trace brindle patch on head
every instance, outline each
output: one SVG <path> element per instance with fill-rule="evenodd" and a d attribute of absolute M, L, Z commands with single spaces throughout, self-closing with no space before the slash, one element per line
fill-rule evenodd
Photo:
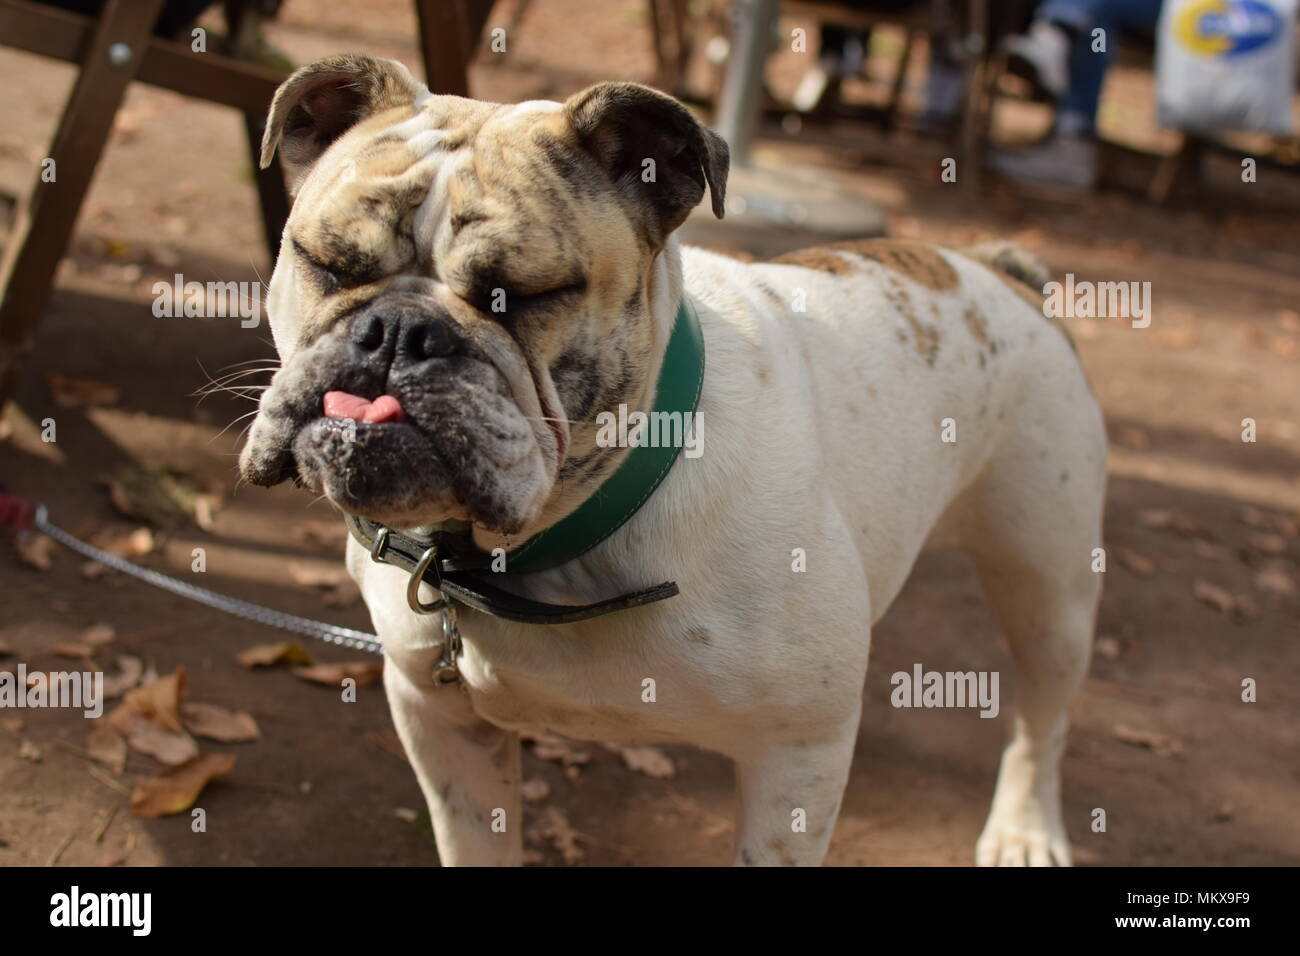
<path fill-rule="evenodd" d="M 770 260 L 773 264 L 794 265 L 834 274 L 849 274 L 859 271 L 845 258 L 832 250 L 831 246 L 819 246 L 787 253 Z"/>
<path fill-rule="evenodd" d="M 959 286 L 959 275 L 938 250 L 923 243 L 889 239 L 869 239 L 835 243 L 825 248 L 839 250 L 876 261 L 894 272 L 935 291 L 953 291 Z"/>

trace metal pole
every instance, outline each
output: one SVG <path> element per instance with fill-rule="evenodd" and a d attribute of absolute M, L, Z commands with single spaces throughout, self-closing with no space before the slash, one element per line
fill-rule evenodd
<path fill-rule="evenodd" d="M 731 12 L 733 27 L 729 61 L 720 96 L 719 112 L 716 126 L 718 133 L 729 143 L 732 166 L 744 166 L 748 164 L 761 101 L 764 66 L 771 39 L 771 29 L 777 16 L 778 0 L 733 0 Z"/>

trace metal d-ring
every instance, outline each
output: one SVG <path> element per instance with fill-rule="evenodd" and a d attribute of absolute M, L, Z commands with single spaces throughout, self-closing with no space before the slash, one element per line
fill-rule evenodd
<path fill-rule="evenodd" d="M 385 526 L 381 526 L 372 541 L 370 552 L 370 556 L 373 561 L 377 563 L 384 563 L 383 556 L 387 546 L 389 534 L 389 528 Z"/>
<path fill-rule="evenodd" d="M 446 595 L 441 592 L 441 574 L 436 562 L 438 546 L 433 545 L 426 550 L 410 573 L 407 590 L 408 605 L 416 614 L 430 614 L 442 610 L 448 606 Z M 441 595 L 438 600 L 427 604 L 420 601 L 418 591 L 426 573 L 431 567 L 433 571 L 434 580 L 428 583 Z"/>

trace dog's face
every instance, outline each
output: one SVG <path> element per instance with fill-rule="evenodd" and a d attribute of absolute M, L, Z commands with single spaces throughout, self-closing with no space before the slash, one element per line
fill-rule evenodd
<path fill-rule="evenodd" d="M 633 83 L 597 85 L 565 102 L 504 106 L 429 94 L 400 63 L 343 55 L 300 69 L 278 91 L 268 122 L 262 160 L 269 163 L 278 143 L 295 184 L 295 199 L 270 287 L 270 323 L 283 365 L 264 394 L 240 462 L 243 478 L 265 486 L 296 477 L 344 510 L 403 529 L 456 517 L 508 536 L 535 523 L 558 486 L 603 480 L 616 450 L 596 447 L 594 416 L 623 402 L 638 409 L 654 390 L 649 376 L 659 342 L 648 293 L 655 258 L 709 185 L 715 214 L 722 215 L 727 147 L 674 100 Z"/>

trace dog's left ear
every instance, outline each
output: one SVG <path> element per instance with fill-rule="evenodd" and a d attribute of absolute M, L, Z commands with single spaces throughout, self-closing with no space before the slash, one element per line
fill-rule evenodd
<path fill-rule="evenodd" d="M 366 117 L 386 109 L 409 105 L 428 92 L 400 62 L 356 54 L 346 54 L 328 57 L 298 69 L 277 90 L 267 118 L 260 156 L 260 167 L 269 167 L 278 146 L 295 186 L 326 149 L 346 131 Z"/>
<path fill-rule="evenodd" d="M 725 140 L 699 122 L 679 101 L 643 85 L 624 82 L 598 84 L 570 98 L 564 105 L 565 116 L 585 148 L 596 157 L 619 190 L 646 213 L 652 241 L 660 245 L 682 222 L 703 197 L 707 183 L 714 215 L 723 218 L 729 153 Z"/>

